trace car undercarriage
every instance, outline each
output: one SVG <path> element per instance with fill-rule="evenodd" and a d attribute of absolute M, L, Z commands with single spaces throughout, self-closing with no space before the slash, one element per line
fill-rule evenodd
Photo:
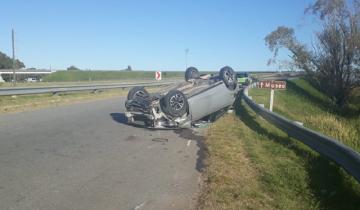
<path fill-rule="evenodd" d="M 125 104 L 126 110 L 125 114 L 129 124 L 144 126 L 148 128 L 166 129 L 170 129 L 191 127 L 194 122 L 206 118 L 213 114 L 232 106 L 235 100 L 238 90 L 235 72 L 231 68 L 226 66 L 221 69 L 219 75 L 206 75 L 200 76 L 198 70 L 193 67 L 189 67 L 185 73 L 185 81 L 173 85 L 156 93 L 149 94 L 144 87 L 135 87 L 130 90 L 128 94 L 128 99 Z"/>

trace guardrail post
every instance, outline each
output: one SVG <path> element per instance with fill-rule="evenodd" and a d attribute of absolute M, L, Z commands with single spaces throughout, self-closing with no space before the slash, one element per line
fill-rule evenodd
<path fill-rule="evenodd" d="M 244 94 L 247 95 L 248 95 L 248 88 L 245 88 L 244 90 Z"/>

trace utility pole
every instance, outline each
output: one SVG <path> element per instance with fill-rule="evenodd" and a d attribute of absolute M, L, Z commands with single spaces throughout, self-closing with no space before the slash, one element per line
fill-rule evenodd
<path fill-rule="evenodd" d="M 15 43 L 14 36 L 14 29 L 12 29 L 12 56 L 13 64 L 12 62 L 13 72 L 13 86 L 16 86 L 16 75 L 15 71 L 16 67 L 15 54 L 15 46 L 14 41 Z"/>

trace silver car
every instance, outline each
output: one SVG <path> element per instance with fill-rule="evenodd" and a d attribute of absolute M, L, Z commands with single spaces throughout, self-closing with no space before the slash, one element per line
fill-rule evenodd
<path fill-rule="evenodd" d="M 128 119 L 128 123 L 140 125 L 152 128 L 181 128 L 190 127 L 193 123 L 221 110 L 224 110 L 233 105 L 239 89 L 237 85 L 237 81 L 236 74 L 231 67 L 226 66 L 220 69 L 219 75 L 200 75 L 198 70 L 193 67 L 189 67 L 185 73 L 185 81 L 174 85 L 159 92 L 150 94 L 142 87 L 134 87 L 129 91 L 125 105 L 126 109 L 125 115 Z"/>

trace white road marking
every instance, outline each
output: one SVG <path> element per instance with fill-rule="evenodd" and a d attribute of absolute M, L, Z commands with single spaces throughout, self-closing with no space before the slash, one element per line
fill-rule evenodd
<path fill-rule="evenodd" d="M 190 146 L 191 140 L 188 140 L 187 145 L 188 146 Z"/>
<path fill-rule="evenodd" d="M 144 206 L 146 202 L 146 201 L 138 205 L 134 208 L 134 210 L 138 210 Z"/>

